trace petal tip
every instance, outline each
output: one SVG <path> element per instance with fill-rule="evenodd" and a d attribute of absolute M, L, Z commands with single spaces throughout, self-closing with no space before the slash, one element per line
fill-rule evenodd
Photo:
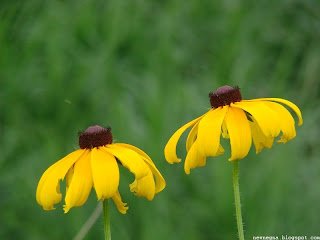
<path fill-rule="evenodd" d="M 71 208 L 66 205 L 63 205 L 64 214 L 68 213 L 70 209 Z"/>
<path fill-rule="evenodd" d="M 49 211 L 57 209 L 53 206 L 48 207 L 42 206 L 44 210 Z"/>
<path fill-rule="evenodd" d="M 154 195 L 147 197 L 148 200 L 151 201 L 153 200 L 155 195 Z"/>
<path fill-rule="evenodd" d="M 172 159 L 169 160 L 167 157 L 166 160 L 169 164 L 180 163 L 181 161 L 181 159 L 180 158 Z"/>
<path fill-rule="evenodd" d="M 97 194 L 97 201 L 104 200 L 103 198 L 102 200 L 102 195 L 101 194 Z"/>
<path fill-rule="evenodd" d="M 128 209 L 130 208 L 128 206 L 124 206 L 126 207 L 122 207 L 124 208 L 118 211 L 122 214 L 126 214 Z"/>

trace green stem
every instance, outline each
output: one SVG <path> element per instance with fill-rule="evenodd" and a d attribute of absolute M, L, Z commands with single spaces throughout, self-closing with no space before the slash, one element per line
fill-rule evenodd
<path fill-rule="evenodd" d="M 244 240 L 244 235 L 242 219 L 241 210 L 240 196 L 239 187 L 239 164 L 238 160 L 235 160 L 233 163 L 233 184 L 235 201 L 236 215 L 237 220 L 237 224 L 239 240 Z"/>
<path fill-rule="evenodd" d="M 104 199 L 106 200 L 103 200 L 103 204 L 104 220 L 104 226 L 105 240 L 111 240 L 110 222 L 110 216 L 108 203 L 108 199 Z"/>

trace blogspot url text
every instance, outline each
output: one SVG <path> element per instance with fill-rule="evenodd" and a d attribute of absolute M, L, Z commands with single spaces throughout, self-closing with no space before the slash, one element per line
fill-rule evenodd
<path fill-rule="evenodd" d="M 320 236 L 294 236 L 286 235 L 282 235 L 280 236 L 253 236 L 253 240 L 320 240 Z"/>

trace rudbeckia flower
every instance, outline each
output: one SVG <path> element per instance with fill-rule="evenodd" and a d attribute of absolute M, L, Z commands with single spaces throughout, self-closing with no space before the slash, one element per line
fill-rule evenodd
<path fill-rule="evenodd" d="M 62 196 L 60 189 L 60 181 L 66 177 L 66 192 L 64 210 L 65 214 L 73 207 L 83 205 L 86 201 L 93 186 L 95 190 L 98 200 L 102 200 L 112 198 L 118 209 L 121 213 L 125 214 L 128 208 L 122 200 L 118 190 L 120 176 L 119 175 L 119 165 L 126 167 L 129 171 L 135 175 L 135 181 L 129 185 L 131 192 L 140 197 L 144 197 L 151 201 L 154 197 L 154 195 L 164 189 L 166 183 L 164 179 L 149 156 L 141 150 L 129 144 L 117 143 L 113 143 L 113 139 L 110 128 L 103 128 L 99 126 L 93 126 L 79 134 L 79 141 L 80 149 L 73 152 L 54 164 L 45 171 L 40 180 L 37 188 L 36 197 L 38 204 L 42 206 L 44 210 L 50 210 L 55 209 L 53 204 L 60 203 Z"/>
<path fill-rule="evenodd" d="M 278 142 L 285 143 L 296 136 L 295 126 L 295 122 L 291 114 L 282 104 L 291 108 L 297 115 L 299 120 L 298 125 L 301 126 L 303 122 L 300 110 L 296 105 L 289 101 L 278 98 L 264 98 L 248 100 L 242 100 L 242 96 L 238 87 L 223 86 L 219 88 L 213 93 L 209 94 L 210 101 L 212 108 L 206 113 L 183 126 L 175 132 L 168 142 L 165 148 L 165 158 L 171 164 L 182 161 L 176 156 L 176 148 L 179 138 L 186 129 L 192 127 L 187 138 L 186 145 L 187 154 L 184 166 L 185 173 L 189 174 L 191 169 L 198 167 L 205 166 L 207 156 L 214 157 L 223 154 L 224 150 L 220 143 L 220 137 L 230 139 L 231 153 L 230 161 L 244 158 L 248 154 L 253 140 L 257 154 L 265 147 L 270 149 L 274 143 L 274 138 L 278 136 L 281 130 L 282 135 Z"/>

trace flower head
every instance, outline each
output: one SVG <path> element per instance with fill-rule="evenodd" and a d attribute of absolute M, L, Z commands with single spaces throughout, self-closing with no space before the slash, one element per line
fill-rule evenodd
<path fill-rule="evenodd" d="M 118 190 L 119 182 L 119 164 L 129 169 L 135 176 L 135 181 L 129 185 L 131 192 L 140 197 L 145 197 L 149 200 L 152 200 L 155 194 L 163 190 L 166 184 L 164 179 L 148 155 L 141 150 L 129 144 L 117 143 L 113 143 L 111 128 L 103 128 L 99 126 L 92 126 L 83 132 L 79 133 L 79 141 L 80 149 L 73 152 L 54 164 L 45 171 L 40 180 L 37 188 L 36 197 L 38 204 L 42 206 L 45 210 L 53 210 L 55 204 L 61 201 L 62 195 L 60 192 L 60 181 L 66 177 L 66 192 L 64 210 L 66 214 L 72 207 L 84 205 L 91 191 L 92 187 L 94 187 L 98 200 L 112 198 L 118 209 L 121 213 L 125 214 L 128 208 L 122 200 Z"/>
<path fill-rule="evenodd" d="M 288 110 L 279 103 L 286 105 L 292 109 L 297 115 L 299 120 L 298 124 L 299 126 L 303 124 L 301 113 L 298 107 L 290 101 L 278 98 L 264 98 L 248 100 L 243 100 L 239 87 L 224 86 L 219 88 L 213 93 L 209 94 L 210 101 L 212 108 L 208 112 L 183 126 L 175 132 L 168 142 L 165 148 L 165 158 L 170 163 L 178 162 L 182 161 L 176 156 L 176 146 L 180 137 L 185 130 L 193 126 L 187 138 L 186 145 L 187 154 L 184 167 L 186 173 L 189 174 L 191 169 L 196 167 L 205 166 L 207 157 L 210 156 L 214 157 L 223 154 L 224 150 L 220 143 L 220 137 L 230 139 L 231 153 L 230 161 L 243 158 L 248 154 L 253 140 L 257 154 L 265 147 L 270 149 L 274 143 L 274 138 L 278 136 L 281 130 L 282 135 L 278 142 L 285 143 L 296 136 L 295 126 L 295 122 Z"/>

